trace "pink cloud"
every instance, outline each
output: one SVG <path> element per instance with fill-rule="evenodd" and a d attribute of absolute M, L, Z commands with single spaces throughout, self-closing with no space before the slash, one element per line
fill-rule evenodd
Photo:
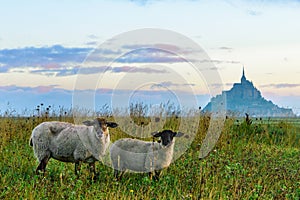
<path fill-rule="evenodd" d="M 58 85 L 41 86 L 32 87 L 24 86 L 9 85 L 7 86 L 0 86 L 0 90 L 13 92 L 20 91 L 26 92 L 27 91 L 38 93 L 44 93 L 51 92 L 54 88 L 58 86 Z"/>
<path fill-rule="evenodd" d="M 61 67 L 59 63 L 46 63 L 42 65 L 43 68 L 51 70 L 49 69 L 59 69 Z"/>
<path fill-rule="evenodd" d="M 53 85 L 49 85 L 51 86 L 40 86 L 34 87 L 34 90 L 38 92 L 39 93 L 46 93 L 51 91 L 55 86 Z"/>

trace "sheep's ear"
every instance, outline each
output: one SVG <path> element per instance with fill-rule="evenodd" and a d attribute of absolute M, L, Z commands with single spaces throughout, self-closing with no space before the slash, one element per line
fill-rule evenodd
<path fill-rule="evenodd" d="M 163 132 L 154 132 L 150 134 L 154 137 L 161 137 L 162 133 Z"/>
<path fill-rule="evenodd" d="M 94 121 L 90 121 L 89 120 L 82 122 L 84 125 L 89 126 L 93 126 L 94 125 Z"/>
<path fill-rule="evenodd" d="M 174 137 L 180 137 L 184 135 L 184 133 L 180 132 L 176 132 L 178 133 L 174 132 Z"/>
<path fill-rule="evenodd" d="M 115 128 L 119 125 L 118 124 L 114 122 L 108 122 L 106 123 L 108 127 Z"/>

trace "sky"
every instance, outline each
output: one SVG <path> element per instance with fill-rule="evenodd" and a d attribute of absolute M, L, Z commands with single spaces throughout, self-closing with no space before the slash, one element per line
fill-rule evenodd
<path fill-rule="evenodd" d="M 169 46 L 163 46 L 163 39 L 159 44 L 154 39 L 161 40 L 160 36 L 153 39 L 150 49 L 138 49 L 147 43 L 137 44 L 113 43 L 119 47 L 107 45 L 114 39 L 119 38 L 131 31 L 148 28 L 168 30 L 185 37 L 199 46 L 201 51 L 207 53 L 199 60 L 209 66 L 221 77 L 215 77 L 223 84 L 219 89 L 229 90 L 233 84 L 240 81 L 243 65 L 247 79 L 252 81 L 266 99 L 282 107 L 292 108 L 295 113 L 300 114 L 300 24 L 300 0 L 245 0 L 235 1 L 231 0 L 217 1 L 191 0 L 187 1 L 127 0 L 105 1 L 97 0 L 77 1 L 65 0 L 39 1 L 35 0 L 19 1 L 1 1 L 0 12 L 0 114 L 8 109 L 29 110 L 39 103 L 67 107 L 74 103 L 74 90 L 84 90 L 86 97 L 92 98 L 96 96 L 100 104 L 114 102 L 126 97 L 130 98 L 130 101 L 137 100 L 146 93 L 154 99 L 152 103 L 158 103 L 160 98 L 176 95 L 186 104 L 198 105 L 204 107 L 210 97 L 216 95 L 218 90 L 214 91 L 208 77 L 195 71 L 191 64 L 174 52 L 187 57 L 192 54 L 188 49 L 178 49 L 179 41 L 169 41 Z M 92 60 L 96 54 L 103 59 L 97 63 Z M 197 100 L 190 101 L 189 90 Z M 84 77 L 83 84 L 79 84 L 80 77 Z M 110 67 L 103 66 L 110 61 Z M 121 55 L 118 59 L 112 60 L 117 55 Z M 205 62 L 210 59 L 210 64 Z"/>

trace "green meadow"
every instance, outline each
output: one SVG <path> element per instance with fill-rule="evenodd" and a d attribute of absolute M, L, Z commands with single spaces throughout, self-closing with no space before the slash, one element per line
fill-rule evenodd
<path fill-rule="evenodd" d="M 187 151 L 168 168 L 163 170 L 159 180 L 155 181 L 150 179 L 146 173 L 125 173 L 122 180 L 118 181 L 114 180 L 112 168 L 99 162 L 96 163 L 96 169 L 100 174 L 99 180 L 91 181 L 87 164 L 82 164 L 81 173 L 78 179 L 74 173 L 74 164 L 61 162 L 51 159 L 48 164 L 46 174 L 35 175 L 35 170 L 38 164 L 32 149 L 29 145 L 29 139 L 33 128 L 43 121 L 62 121 L 73 122 L 73 117 L 66 112 L 55 115 L 46 113 L 28 117 L 19 117 L 3 114 L 0 119 L 0 177 L 1 181 L 0 188 L 0 199 L 295 199 L 300 199 L 300 118 L 286 119 L 261 119 L 251 118 L 251 121 L 241 118 L 227 117 L 220 137 L 216 145 L 207 157 L 199 160 L 199 151 L 209 125 L 209 115 L 199 115 L 199 127 L 195 138 Z M 164 128 L 177 129 L 179 116 L 169 116 Z M 125 135 L 120 128 L 110 129 L 112 142 Z M 150 119 L 140 116 L 134 116 L 133 121 L 140 123 Z M 115 118 L 109 117 L 110 121 Z"/>

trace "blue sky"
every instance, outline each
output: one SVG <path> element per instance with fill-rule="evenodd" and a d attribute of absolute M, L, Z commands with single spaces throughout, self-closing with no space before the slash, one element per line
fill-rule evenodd
<path fill-rule="evenodd" d="M 142 28 L 156 28 L 172 30 L 186 36 L 198 44 L 208 55 L 217 69 L 222 79 L 224 89 L 229 89 L 234 82 L 238 82 L 241 76 L 241 68 L 245 65 L 246 75 L 262 93 L 265 98 L 281 106 L 292 108 L 300 115 L 300 36 L 300 1 L 292 0 L 283 1 L 277 0 L 204 1 L 200 0 L 182 1 L 132 1 L 128 0 L 104 1 L 89 0 L 85 1 L 56 0 L 50 1 L 39 1 L 35 0 L 21 1 L 1 1 L 0 16 L 1 29 L 0 34 L 0 91 L 1 95 L 0 112 L 5 111 L 8 102 L 17 109 L 26 108 L 31 109 L 36 103 L 45 102 L 51 104 L 69 106 L 72 102 L 72 92 L 75 86 L 76 76 L 87 56 L 100 44 L 121 33 Z M 158 69 L 146 67 L 141 68 L 142 64 L 151 63 L 167 65 L 171 62 L 181 64 L 180 60 L 169 55 L 147 51 L 140 52 L 139 63 L 134 54 L 119 59 L 116 65 L 109 68 L 111 77 L 120 77 L 127 73 L 146 77 L 149 73 L 156 74 L 164 74 Z M 183 88 L 187 87 L 197 88 L 197 97 L 202 104 L 208 100 L 209 91 L 196 81 L 181 85 L 174 80 L 162 80 L 159 84 L 166 88 Z M 102 49 L 102 53 L 108 57 L 117 54 L 117 50 L 111 49 Z M 84 72 L 88 74 L 97 73 L 102 69 L 90 67 Z M 103 84 L 98 88 L 112 89 L 114 84 Z M 146 91 L 150 87 L 141 87 Z M 145 60 L 143 56 L 151 59 Z M 129 89 L 125 87 L 119 90 Z"/>

